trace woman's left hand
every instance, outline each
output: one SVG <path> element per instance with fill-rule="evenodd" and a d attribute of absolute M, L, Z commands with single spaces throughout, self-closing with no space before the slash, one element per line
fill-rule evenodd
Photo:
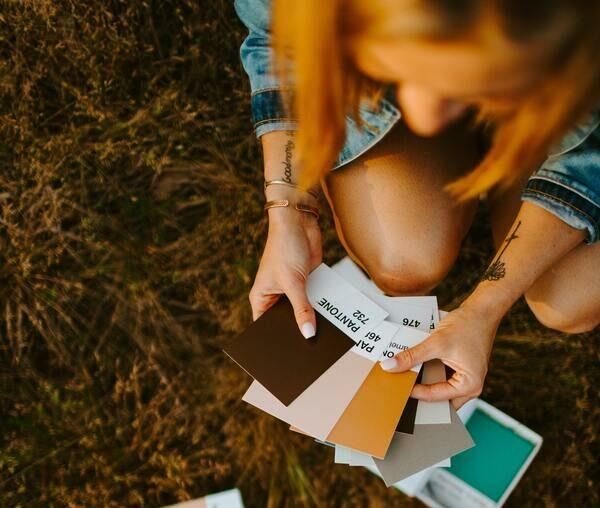
<path fill-rule="evenodd" d="M 411 395 L 415 398 L 428 401 L 451 400 L 456 410 L 469 400 L 480 395 L 488 368 L 489 358 L 500 319 L 491 318 L 479 309 L 469 305 L 466 300 L 462 306 L 451 312 L 443 319 L 438 328 L 422 343 L 399 354 L 395 357 L 381 362 L 382 369 L 391 372 L 403 372 L 420 363 L 433 359 L 438 359 L 454 370 L 454 374 L 448 381 L 429 385 L 415 384 Z"/>

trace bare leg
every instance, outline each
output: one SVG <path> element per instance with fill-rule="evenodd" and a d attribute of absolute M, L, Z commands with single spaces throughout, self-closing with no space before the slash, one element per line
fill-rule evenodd
<path fill-rule="evenodd" d="M 540 323 L 550 328 L 569 333 L 582 333 L 593 329 L 600 324 L 600 269 L 600 242 L 593 245 L 580 245 L 560 260 L 538 279 L 525 295 L 528 305 Z M 492 224 L 494 240 L 497 247 L 502 241 L 520 208 L 520 196 L 525 183 L 523 180 L 502 194 L 497 194 L 492 197 Z"/>
<path fill-rule="evenodd" d="M 330 173 L 326 180 L 325 191 L 333 211 L 339 238 L 351 257 L 361 265 L 384 292 L 393 295 L 426 293 L 443 279 L 451 267 L 457 255 L 463 238 L 470 226 L 477 206 L 476 202 L 458 205 L 443 189 L 445 185 L 474 167 L 478 160 L 478 151 L 474 136 L 462 125 L 457 125 L 432 138 L 421 138 L 413 134 L 402 124 L 394 128 L 383 140 L 365 154 L 342 169 Z"/>

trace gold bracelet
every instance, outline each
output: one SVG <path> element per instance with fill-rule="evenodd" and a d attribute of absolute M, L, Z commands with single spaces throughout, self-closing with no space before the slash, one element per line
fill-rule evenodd
<path fill-rule="evenodd" d="M 264 190 L 266 190 L 268 186 L 273 185 L 281 185 L 297 189 L 308 193 L 316 199 L 318 199 L 318 194 L 316 191 L 309 189 L 304 190 L 299 186 L 295 184 L 282 180 L 269 180 L 264 182 Z"/>
<path fill-rule="evenodd" d="M 313 206 L 300 203 L 295 203 L 294 208 L 298 211 L 311 214 L 315 216 L 318 221 L 319 215 L 318 208 Z M 290 201 L 286 199 L 281 200 L 276 200 L 268 201 L 264 206 L 265 212 L 271 208 L 282 207 L 290 207 Z"/>

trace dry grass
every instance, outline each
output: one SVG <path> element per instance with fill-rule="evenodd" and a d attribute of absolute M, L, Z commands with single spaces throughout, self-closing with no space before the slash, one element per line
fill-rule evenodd
<path fill-rule="evenodd" d="M 229 1 L 14 1 L 2 1 L 0 9 L 0 503 L 1 507 L 154 506 L 239 486 L 248 506 L 409 506 L 416 504 L 361 470 L 332 465 L 331 452 L 287 431 L 284 425 L 241 404 L 239 400 L 249 379 L 219 352 L 223 341 L 242 329 L 251 319 L 246 299 L 266 231 L 261 212 L 260 155 L 250 129 L 247 84 L 237 57 L 243 32 Z M 600 502 L 593 480 L 598 478 L 598 336 L 568 337 L 543 331 L 520 304 L 503 324 L 484 397 L 545 436 L 543 451 L 511 499 L 515 506 L 593 506 Z M 439 294 L 449 307 L 465 295 L 490 253 L 487 229 L 479 225 L 470 236 L 462 258 Z M 334 261 L 342 253 L 327 222 L 326 260 Z"/>

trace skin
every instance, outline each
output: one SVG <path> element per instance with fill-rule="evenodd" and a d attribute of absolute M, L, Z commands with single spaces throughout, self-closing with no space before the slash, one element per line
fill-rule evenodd
<path fill-rule="evenodd" d="M 333 211 L 338 235 L 347 252 L 371 277 L 387 295 L 417 295 L 427 293 L 441 281 L 453 265 L 463 239 L 471 224 L 477 205 L 474 201 L 457 206 L 450 195 L 443 190 L 446 185 L 477 165 L 479 156 L 475 141 L 463 124 L 457 124 L 430 138 L 417 137 L 404 124 L 399 124 L 363 156 L 345 166 L 342 171 L 334 171 L 328 176 L 325 187 L 326 194 Z"/>
<path fill-rule="evenodd" d="M 254 321 L 284 294 L 288 297 L 294 309 L 296 320 L 301 330 L 307 326 L 312 326 L 312 336 L 317 327 L 314 311 L 306 296 L 305 283 L 309 273 L 321 263 L 322 253 L 321 232 L 316 219 L 313 215 L 301 213 L 290 207 L 268 209 L 269 225 L 267 240 L 255 280 L 249 295 Z M 298 181 L 298 169 L 289 165 L 290 144 L 293 138 L 292 133 L 277 131 L 262 136 L 265 181 L 282 179 L 293 182 Z M 287 199 L 292 203 L 301 203 L 317 206 L 317 200 L 310 194 L 287 186 L 273 185 L 265 189 L 265 201 Z"/>
<path fill-rule="evenodd" d="M 333 210 L 340 239 L 352 257 L 390 294 L 412 294 L 425 292 L 441 280 L 453 262 L 474 213 L 470 205 L 455 206 L 443 195 L 442 186 L 456 175 L 456 162 L 468 170 L 472 161 L 469 155 L 443 151 L 444 136 L 451 136 L 452 126 L 467 110 L 484 103 L 505 111 L 519 107 L 519 98 L 530 91 L 541 78 L 552 48 L 517 48 L 499 38 L 448 44 L 363 39 L 357 44 L 356 63 L 360 70 L 374 79 L 397 84 L 398 100 L 405 120 L 413 135 L 397 130 L 359 160 L 330 175 L 324 188 Z M 501 319 L 520 296 L 524 295 L 533 312 L 544 325 L 567 332 L 583 332 L 595 328 L 600 322 L 600 276 L 595 268 L 600 261 L 600 245 L 584 245 L 585 232 L 571 227 L 545 210 L 518 199 L 524 181 L 502 194 L 492 193 L 494 239 L 499 250 L 492 264 L 503 265 L 503 277 L 481 281 L 466 300 L 446 317 L 442 324 L 425 342 L 381 364 L 392 372 L 402 372 L 423 361 L 439 358 L 456 372 L 447 383 L 414 386 L 413 397 L 426 400 L 451 400 L 456 408 L 481 393 L 496 332 Z M 250 299 L 255 319 L 284 292 L 291 299 L 299 326 L 315 324 L 315 316 L 303 290 L 307 275 L 321 261 L 321 243 L 315 219 L 292 209 L 270 209 L 269 236 Z M 282 178 L 289 133 L 273 132 L 262 136 L 266 179 Z M 267 199 L 286 198 L 310 203 L 311 197 L 295 189 L 268 187 Z M 428 142 L 418 136 L 428 136 L 432 155 L 441 151 L 444 157 L 419 158 L 418 143 Z M 385 143 L 397 150 L 394 162 L 381 164 Z M 434 278 L 418 268 L 417 261 L 433 268 Z M 394 195 L 387 199 L 385 190 L 394 187 Z M 297 168 L 292 168 L 291 179 L 297 182 Z M 426 226 L 428 235 L 415 235 Z M 363 233 L 379 229 L 379 235 Z M 404 242 L 408 234 L 416 241 Z M 357 205 L 356 195 L 363 197 Z M 414 178 L 415 167 L 420 178 Z"/>

